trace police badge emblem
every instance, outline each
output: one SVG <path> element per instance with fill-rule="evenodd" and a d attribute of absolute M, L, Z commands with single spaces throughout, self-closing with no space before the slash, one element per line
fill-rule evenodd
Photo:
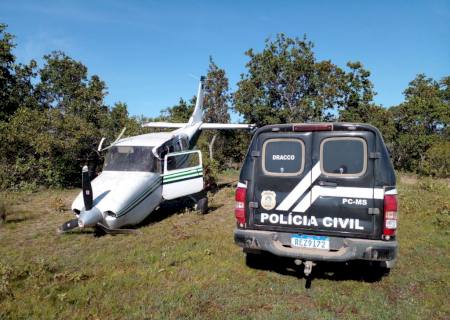
<path fill-rule="evenodd" d="M 262 191 L 261 194 L 261 206 L 266 210 L 272 210 L 274 207 L 275 209 L 276 201 L 276 193 L 273 191 Z"/>

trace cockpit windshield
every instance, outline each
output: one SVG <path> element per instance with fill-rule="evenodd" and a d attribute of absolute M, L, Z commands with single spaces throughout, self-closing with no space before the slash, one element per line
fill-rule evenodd
<path fill-rule="evenodd" d="M 146 147 L 138 146 L 114 146 L 116 147 L 111 147 L 105 157 L 105 160 L 103 170 L 110 171 L 130 171 L 153 172 L 155 171 L 155 162 L 151 146 Z"/>

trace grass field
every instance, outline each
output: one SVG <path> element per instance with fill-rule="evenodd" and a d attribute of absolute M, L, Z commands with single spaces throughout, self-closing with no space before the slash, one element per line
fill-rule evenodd
<path fill-rule="evenodd" d="M 234 187 L 224 187 L 210 198 L 211 211 L 204 217 L 191 211 L 160 212 L 138 229 L 138 234 L 99 237 L 88 231 L 57 236 L 55 228 L 72 217 L 67 209 L 78 190 L 47 190 L 34 193 L 1 193 L 0 197 L 6 202 L 7 222 L 0 226 L 0 319 L 32 318 L 145 319 L 162 318 L 179 319 L 205 318 L 254 319 L 450 319 L 450 274 L 449 187 L 446 181 L 402 177 L 398 187 L 400 195 L 400 228 L 398 233 L 400 252 L 396 268 L 380 281 L 370 281 L 363 277 L 364 272 L 356 266 L 325 265 L 314 268 L 311 289 L 306 289 L 302 272 L 281 261 L 266 269 L 251 269 L 245 266 L 243 253 L 233 242 L 234 216 Z"/>

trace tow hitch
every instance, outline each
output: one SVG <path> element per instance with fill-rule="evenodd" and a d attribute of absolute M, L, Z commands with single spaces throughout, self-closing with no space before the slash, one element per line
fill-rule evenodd
<path fill-rule="evenodd" d="M 304 274 L 307 278 L 311 273 L 312 271 L 312 267 L 316 265 L 317 264 L 311 261 L 309 261 L 301 262 L 303 261 L 299 259 L 295 259 L 294 262 L 297 266 L 300 266 L 303 262 L 304 266 Z"/>
<path fill-rule="evenodd" d="M 312 271 L 312 267 L 316 265 L 314 262 L 310 261 L 305 261 L 304 264 L 304 273 L 307 278 L 311 273 Z"/>

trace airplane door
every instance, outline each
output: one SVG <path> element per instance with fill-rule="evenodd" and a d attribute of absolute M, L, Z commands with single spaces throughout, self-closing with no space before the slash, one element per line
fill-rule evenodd
<path fill-rule="evenodd" d="M 163 184 L 162 195 L 164 199 L 169 200 L 181 197 L 199 192 L 203 190 L 203 177 L 202 156 L 200 150 L 193 150 L 189 151 L 177 152 L 165 155 L 164 159 Z"/>

